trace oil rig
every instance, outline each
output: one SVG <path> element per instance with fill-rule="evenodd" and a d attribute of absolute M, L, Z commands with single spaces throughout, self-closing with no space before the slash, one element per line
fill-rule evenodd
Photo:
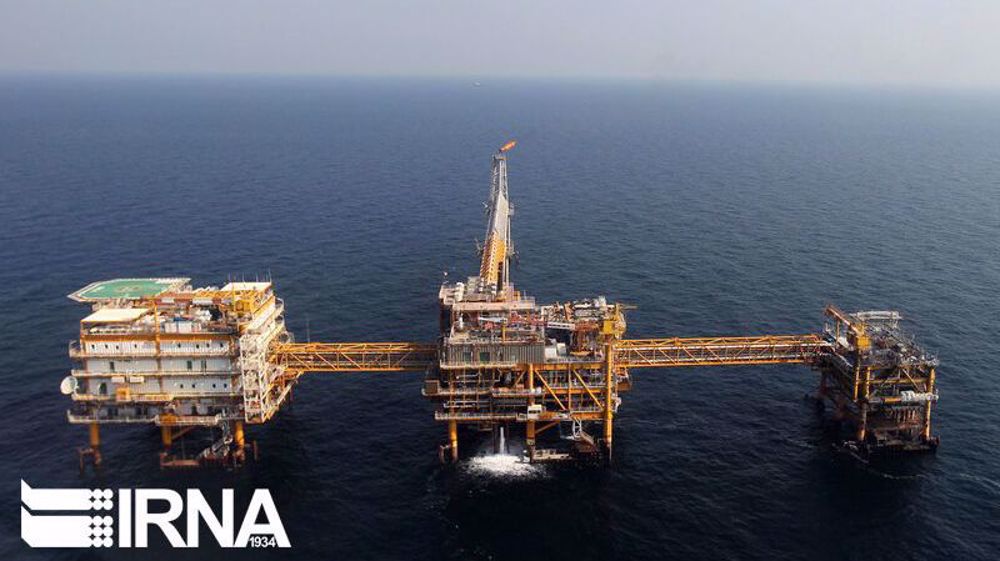
<path fill-rule="evenodd" d="M 816 398 L 829 406 L 842 431 L 842 445 L 859 452 L 935 450 L 939 441 L 931 432 L 937 359 L 917 345 L 900 326 L 901 315 L 893 311 L 846 312 L 828 305 L 824 329 L 815 333 L 724 337 L 626 339 L 626 307 L 599 296 L 542 305 L 515 287 L 510 276 L 513 250 L 507 164 L 513 140 L 493 154 L 488 218 L 478 274 L 460 282 L 444 282 L 438 292 L 440 333 L 434 342 L 295 342 L 284 321 L 284 306 L 270 282 L 231 282 L 221 287 L 194 288 L 187 278 L 117 279 L 93 283 L 69 295 L 71 299 L 92 305 L 92 313 L 81 320 L 79 339 L 70 343 L 69 355 L 77 364 L 60 387 L 72 400 L 68 422 L 89 426 L 89 445 L 80 449 L 81 470 L 87 460 L 101 464 L 100 426 L 141 424 L 159 426 L 162 442 L 160 466 L 242 465 L 248 455 L 245 426 L 265 424 L 279 412 L 299 378 L 306 373 L 411 371 L 424 373 L 423 395 L 435 404 L 434 419 L 446 425 L 447 440 L 437 450 L 442 461 L 458 462 L 460 434 L 466 431 L 524 431 L 524 461 L 538 462 L 612 457 L 615 418 L 636 369 L 783 364 L 803 364 L 820 373 Z M 207 445 L 194 455 L 178 449 L 178 443 L 200 432 Z"/>

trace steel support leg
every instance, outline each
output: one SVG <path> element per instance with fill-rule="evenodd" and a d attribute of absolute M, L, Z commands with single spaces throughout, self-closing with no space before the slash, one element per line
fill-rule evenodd
<path fill-rule="evenodd" d="M 89 425 L 89 442 L 93 457 L 94 466 L 100 465 L 102 459 L 100 449 L 100 427 L 98 423 L 94 422 Z"/>
<path fill-rule="evenodd" d="M 614 361 L 614 345 L 609 341 L 606 346 L 605 399 L 604 439 L 606 448 L 607 458 L 610 463 L 612 457 L 613 441 L 613 400 L 614 370 L 615 366 Z"/>
<path fill-rule="evenodd" d="M 457 422 L 456 420 L 450 420 L 448 424 L 449 446 L 451 454 L 451 461 L 454 463 L 458 461 L 458 445 Z"/>

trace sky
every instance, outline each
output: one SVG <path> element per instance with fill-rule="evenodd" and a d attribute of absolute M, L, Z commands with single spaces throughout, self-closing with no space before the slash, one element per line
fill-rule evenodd
<path fill-rule="evenodd" d="M 85 73 L 254 74 L 326 75 L 585 78 L 914 85 L 945 87 L 1000 87 L 1000 0 L 695 0 L 689 1 L 581 0 L 571 1 L 517 0 L 337 1 L 333 0 L 0 0 L 0 72 Z"/>

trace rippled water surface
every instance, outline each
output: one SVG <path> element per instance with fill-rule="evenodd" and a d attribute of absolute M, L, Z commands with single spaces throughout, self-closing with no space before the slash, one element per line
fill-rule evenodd
<path fill-rule="evenodd" d="M 545 82 L 360 81 L 311 79 L 69 78 L 0 78 L 0 373 L 2 384 L 0 551 L 8 558 L 217 559 L 220 551 L 30 551 L 18 540 L 18 485 L 203 488 L 271 488 L 294 547 L 289 552 L 229 551 L 226 558 L 337 559 L 996 559 L 1000 544 L 1000 384 L 995 363 L 1000 321 L 1000 94 Z M 543 301 L 600 294 L 638 306 L 629 316 L 630 336 L 793 333 L 819 329 L 823 306 L 900 309 L 921 341 L 941 357 L 936 428 L 943 442 L 939 453 L 870 467 L 831 452 L 823 424 L 803 395 L 816 387 L 815 374 L 795 366 L 634 372 L 635 386 L 620 409 L 614 466 L 545 467 L 516 478 L 480 458 L 452 468 L 438 465 L 436 448 L 447 436 L 420 395 L 419 374 L 315 375 L 303 380 L 292 407 L 248 436 L 260 444 L 261 461 L 240 471 L 162 472 L 156 466 L 158 439 L 153 428 L 105 430 L 105 468 L 79 476 L 75 448 L 87 438 L 83 429 L 67 425 L 58 384 L 70 366 L 65 350 L 85 310 L 64 295 L 96 279 L 133 276 L 189 276 L 201 284 L 218 284 L 231 275 L 272 275 L 285 302 L 290 328 L 315 340 L 432 340 L 436 333 L 435 295 L 443 270 L 466 275 L 476 269 L 475 239 L 482 236 L 491 150 L 513 136 L 520 142 L 509 163 L 519 286 Z"/>

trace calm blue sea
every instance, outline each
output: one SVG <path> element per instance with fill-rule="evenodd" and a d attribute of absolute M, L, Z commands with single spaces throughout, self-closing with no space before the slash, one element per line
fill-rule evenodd
<path fill-rule="evenodd" d="M 19 480 L 37 487 L 82 486 L 271 489 L 294 547 L 290 552 L 229 551 L 226 559 L 762 559 L 996 559 L 1000 550 L 1000 382 L 997 359 L 1000 322 L 1000 93 L 583 82 L 389 80 L 131 77 L 0 77 L 0 490 L 0 555 L 6 559 L 219 559 L 221 550 L 30 551 L 19 539 Z M 157 433 L 152 427 L 105 431 L 105 467 L 80 476 L 75 449 L 86 441 L 85 429 L 67 425 L 58 385 L 70 366 L 66 346 L 86 309 L 64 296 L 93 280 L 133 276 L 191 276 L 197 284 L 219 284 L 230 276 L 272 276 L 286 302 L 289 327 L 312 340 L 433 340 L 436 328 L 436 291 L 445 270 L 461 276 L 476 271 L 475 238 L 482 238 L 491 152 L 511 137 L 520 141 L 510 160 L 510 193 L 516 207 L 513 230 L 520 258 L 514 282 L 542 301 L 601 295 L 638 306 L 628 317 L 631 337 L 794 333 L 819 330 L 823 306 L 899 309 L 920 341 L 940 355 L 939 453 L 870 467 L 834 453 L 821 419 L 803 395 L 816 389 L 816 374 L 795 366 L 635 372 L 617 424 L 614 466 L 548 469 L 536 477 L 504 480 L 437 464 L 436 447 L 446 436 L 420 395 L 420 374 L 312 375 L 301 384 L 292 407 L 248 436 L 260 444 L 261 461 L 240 471 L 161 472 L 156 465 Z"/>

